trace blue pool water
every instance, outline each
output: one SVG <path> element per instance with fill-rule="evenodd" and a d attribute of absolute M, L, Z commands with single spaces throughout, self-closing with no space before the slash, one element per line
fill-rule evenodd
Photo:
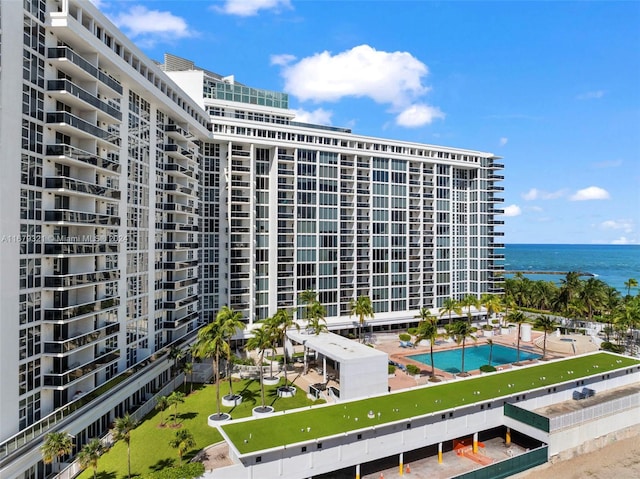
<path fill-rule="evenodd" d="M 461 373 L 462 352 L 462 348 L 458 348 L 450 350 L 434 352 L 435 369 L 440 369 L 452 373 Z M 470 346 L 465 347 L 465 371 L 477 370 L 483 365 L 489 364 L 489 357 L 491 346 L 486 345 Z M 491 365 L 496 366 L 517 362 L 517 349 L 495 344 L 492 349 L 491 358 Z M 409 358 L 427 365 L 431 367 L 430 353 L 407 356 Z M 541 355 L 521 350 L 520 351 L 520 361 L 539 358 Z"/>

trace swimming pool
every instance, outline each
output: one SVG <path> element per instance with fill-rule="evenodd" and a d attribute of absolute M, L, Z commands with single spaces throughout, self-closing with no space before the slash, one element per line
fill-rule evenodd
<path fill-rule="evenodd" d="M 461 373 L 462 351 L 462 347 L 444 351 L 434 352 L 434 360 L 436 369 L 440 369 L 452 373 Z M 489 345 L 465 346 L 465 371 L 478 370 L 481 366 L 489 363 L 489 356 L 491 348 Z M 491 366 L 497 366 L 512 363 L 517 361 L 517 349 L 495 344 L 492 346 L 491 361 Z M 431 366 L 431 361 L 429 353 L 406 356 L 410 359 Z M 541 355 L 521 350 L 520 351 L 520 361 L 540 358 Z"/>

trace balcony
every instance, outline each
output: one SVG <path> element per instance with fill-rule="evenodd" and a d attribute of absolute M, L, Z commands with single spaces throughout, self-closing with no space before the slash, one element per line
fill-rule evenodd
<path fill-rule="evenodd" d="M 82 162 L 88 165 L 94 166 L 115 173 L 120 173 L 120 164 L 112 159 L 104 158 L 98 156 L 75 147 L 65 144 L 53 144 L 46 146 L 46 155 L 51 156 L 62 157 Z"/>
<path fill-rule="evenodd" d="M 49 189 L 64 190 L 71 192 L 96 196 L 118 200 L 120 199 L 121 195 L 120 191 L 115 189 L 91 183 L 78 180 L 77 179 L 63 176 L 45 178 L 45 188 Z"/>
<path fill-rule="evenodd" d="M 120 226 L 120 219 L 118 216 L 84 212 L 71 210 L 59 209 L 55 210 L 46 210 L 44 222 L 63 224 L 76 224 L 85 225 L 108 226 Z"/>
<path fill-rule="evenodd" d="M 83 89 L 69 80 L 63 79 L 59 80 L 47 80 L 47 91 L 54 98 L 62 100 L 69 104 L 75 104 L 81 109 L 86 109 L 86 105 L 94 107 L 99 114 L 101 112 L 118 121 L 122 121 L 122 114 L 119 110 L 98 98 L 94 95 Z M 80 101 L 73 101 L 69 99 L 69 95 Z M 109 121 L 108 117 L 103 121 Z M 105 115 L 98 115 L 99 117 Z"/>
<path fill-rule="evenodd" d="M 106 351 L 96 359 L 83 365 L 72 365 L 73 369 L 63 373 L 58 373 L 54 372 L 44 375 L 44 387 L 63 387 L 67 386 L 73 382 L 82 378 L 118 360 L 120 356 L 119 349 L 115 351 L 111 352 Z"/>
<path fill-rule="evenodd" d="M 163 263 L 163 268 L 166 269 L 176 271 L 174 270 L 179 270 L 194 267 L 198 265 L 198 259 L 192 259 L 194 260 L 177 261 L 171 262 L 167 262 Z"/>
<path fill-rule="evenodd" d="M 194 214 L 198 214 L 198 208 L 193 205 L 190 205 L 178 203 L 164 203 L 161 208 L 165 211 L 173 211 L 181 213 Z"/>
<path fill-rule="evenodd" d="M 199 230 L 198 225 L 194 224 L 182 223 L 178 223 L 173 222 L 169 223 L 162 223 L 162 229 L 164 230 L 179 231 L 183 231 L 196 232 Z"/>
<path fill-rule="evenodd" d="M 64 242 L 57 243 L 45 243 L 44 248 L 44 256 L 61 256 L 84 255 L 94 255 L 118 253 L 119 251 L 119 244 L 115 243 L 86 243 Z"/>
<path fill-rule="evenodd" d="M 163 322 L 163 329 L 176 329 L 182 326 L 191 321 L 197 320 L 199 316 L 198 311 L 193 311 L 195 312 L 190 312 L 179 318 L 173 319 L 169 318 Z"/>
<path fill-rule="evenodd" d="M 44 321 L 51 322 L 63 322 L 73 320 L 86 318 L 93 314 L 107 311 L 118 307 L 120 303 L 118 297 L 110 297 L 86 303 L 62 307 L 56 308 L 44 308 Z"/>
<path fill-rule="evenodd" d="M 173 300 L 165 301 L 163 305 L 164 309 L 172 310 L 181 308 L 194 303 L 198 301 L 198 295 L 194 294 L 178 300 Z"/>
<path fill-rule="evenodd" d="M 171 123 L 163 125 L 163 131 L 168 134 L 168 136 L 179 140 L 188 141 L 192 136 L 187 129 L 185 129 L 178 125 L 174 123 Z"/>
<path fill-rule="evenodd" d="M 77 273 L 53 275 L 44 275 L 44 288 L 66 288 L 81 287 L 93 284 L 109 281 L 117 281 L 120 277 L 120 269 L 113 269 L 111 270 L 107 270 L 95 272 Z"/>
<path fill-rule="evenodd" d="M 162 149 L 163 151 L 171 156 L 179 159 L 191 161 L 195 159 L 196 152 L 194 149 L 184 148 L 177 144 L 173 143 L 163 144 Z"/>
<path fill-rule="evenodd" d="M 105 339 L 110 336 L 118 333 L 120 329 L 120 323 L 116 322 L 113 322 L 90 332 L 81 334 L 71 338 L 67 338 L 53 341 L 44 341 L 44 350 L 45 354 L 63 354 L 85 346 L 91 345 L 97 342 Z"/>
<path fill-rule="evenodd" d="M 194 249 L 198 248 L 198 243 L 196 242 L 181 242 L 175 241 L 177 242 L 167 242 L 162 244 L 162 249 L 168 250 L 185 249 Z"/>
<path fill-rule="evenodd" d="M 162 284 L 164 289 L 170 289 L 175 290 L 184 288 L 194 284 L 198 283 L 198 278 L 186 278 L 186 279 L 171 281 L 166 281 Z"/>
<path fill-rule="evenodd" d="M 76 53 L 69 47 L 51 47 L 53 48 L 48 48 L 47 55 L 49 59 L 57 59 L 61 61 L 65 60 L 87 73 L 101 82 L 119 95 L 123 93 L 123 89 L 120 83 L 116 80 L 103 72 Z"/>
<path fill-rule="evenodd" d="M 64 111 L 58 111 L 56 112 L 50 112 L 46 114 L 46 123 L 50 125 L 56 125 L 58 130 L 68 134 L 81 136 L 90 139 L 100 139 L 110 143 L 114 146 L 117 146 L 118 137 L 111 132 L 98 127 L 76 116 Z"/>
<path fill-rule="evenodd" d="M 197 194 L 194 188 L 176 183 L 167 183 L 163 184 L 164 191 L 169 191 L 177 193 L 180 193 L 193 196 Z"/>

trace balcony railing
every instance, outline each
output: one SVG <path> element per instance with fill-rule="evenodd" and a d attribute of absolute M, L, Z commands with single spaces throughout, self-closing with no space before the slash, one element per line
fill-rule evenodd
<path fill-rule="evenodd" d="M 116 253 L 119 253 L 119 245 L 116 243 L 104 244 L 86 243 L 46 243 L 44 246 L 44 255 L 92 255 Z"/>
<path fill-rule="evenodd" d="M 57 373 L 44 374 L 44 387 L 63 387 L 94 372 L 100 368 L 108 365 L 108 364 L 118 360 L 120 355 L 119 350 L 111 352 L 106 352 L 94 360 L 83 365 L 79 365 L 71 370 L 63 373 L 55 374 Z"/>
<path fill-rule="evenodd" d="M 46 123 L 51 124 L 67 124 L 90 135 L 115 144 L 117 139 L 114 137 L 113 133 L 98 127 L 76 116 L 64 111 L 60 111 L 56 112 L 49 112 L 46 116 Z"/>
<path fill-rule="evenodd" d="M 78 273 L 59 275 L 44 276 L 44 288 L 58 288 L 79 287 L 91 284 L 118 280 L 120 277 L 120 269 L 109 270 L 94 272 Z"/>
<path fill-rule="evenodd" d="M 120 302 L 118 297 L 110 297 L 86 303 L 56 308 L 48 308 L 44 309 L 44 321 L 59 322 L 82 318 L 87 316 L 87 315 L 105 311 L 119 306 Z"/>
<path fill-rule="evenodd" d="M 78 180 L 74 178 L 60 176 L 55 177 L 50 177 L 45 179 L 45 188 L 52 189 L 64 189 L 80 193 L 88 194 L 96 196 L 100 196 L 105 198 L 120 199 L 121 195 L 119 190 Z"/>
<path fill-rule="evenodd" d="M 120 172 L 120 164 L 112 159 L 103 158 L 80 149 L 66 144 L 54 144 L 46 146 L 46 156 L 64 156 L 91 165 L 118 173 Z"/>
<path fill-rule="evenodd" d="M 74 350 L 81 347 L 86 346 L 105 339 L 110 336 L 119 332 L 120 328 L 120 323 L 114 322 L 88 333 L 84 333 L 74 337 L 52 341 L 45 341 L 44 348 L 45 354 L 63 354 Z"/>
<path fill-rule="evenodd" d="M 122 94 L 123 89 L 119 82 L 107 75 L 68 47 L 53 47 L 48 49 L 48 58 L 53 59 L 67 59 L 77 66 L 97 79 L 119 94 Z"/>
<path fill-rule="evenodd" d="M 120 225 L 120 219 L 118 216 L 84 212 L 71 210 L 57 209 L 59 210 L 45 210 L 45 222 L 70 223 L 74 223 L 109 226 L 116 226 Z"/>
<path fill-rule="evenodd" d="M 99 99 L 94 95 L 76 85 L 72 82 L 66 79 L 59 80 L 49 80 L 47 83 L 47 92 L 63 91 L 67 92 L 73 96 L 94 107 L 119 121 L 122 121 L 122 113 L 117 109 L 105 102 Z"/>

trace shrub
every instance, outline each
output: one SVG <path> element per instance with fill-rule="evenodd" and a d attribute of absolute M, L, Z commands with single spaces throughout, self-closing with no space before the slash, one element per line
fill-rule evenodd
<path fill-rule="evenodd" d="M 411 335 L 406 333 L 403 333 L 399 334 L 399 339 L 402 341 L 410 341 L 411 339 Z"/>
<path fill-rule="evenodd" d="M 603 350 L 612 352 L 617 353 L 623 353 L 626 351 L 625 350 L 624 346 L 619 345 L 612 343 L 608 341 L 605 341 L 601 343 L 601 349 Z"/>
<path fill-rule="evenodd" d="M 395 374 L 396 366 L 394 365 L 389 364 L 388 367 L 388 374 Z"/>
<path fill-rule="evenodd" d="M 407 333 L 412 336 L 415 336 L 417 332 L 417 328 L 415 327 L 410 327 L 412 328 L 408 328 Z"/>
<path fill-rule="evenodd" d="M 493 366 L 489 365 L 483 365 L 478 369 L 483 372 L 495 372 L 496 370 L 497 369 Z"/>
<path fill-rule="evenodd" d="M 162 469 L 158 471 L 140 476 L 144 479 L 191 479 L 199 477 L 203 475 L 205 471 L 203 463 L 199 462 L 193 462 L 177 467 L 171 467 Z"/>
<path fill-rule="evenodd" d="M 407 374 L 416 375 L 420 373 L 420 368 L 417 366 L 412 364 L 408 364 L 406 367 Z"/>
<path fill-rule="evenodd" d="M 500 323 L 500 320 L 498 319 L 493 319 L 492 318 L 491 323 L 495 325 Z"/>
<path fill-rule="evenodd" d="M 485 325 L 482 326 L 482 329 L 486 331 L 492 331 L 493 329 L 494 328 L 490 325 L 485 324 Z"/>

